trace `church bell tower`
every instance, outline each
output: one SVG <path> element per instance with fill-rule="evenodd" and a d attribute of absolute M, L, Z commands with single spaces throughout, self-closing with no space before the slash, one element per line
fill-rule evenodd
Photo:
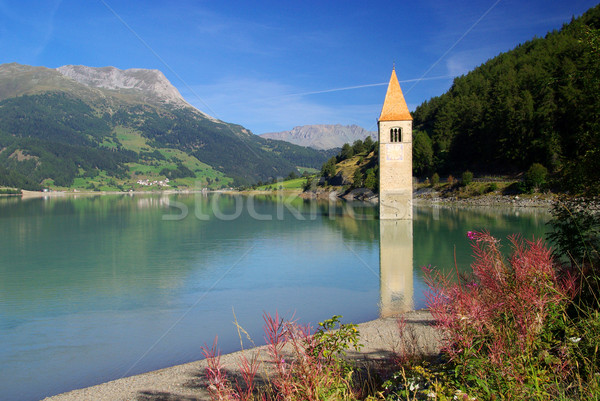
<path fill-rule="evenodd" d="M 378 122 L 379 144 L 379 211 L 380 219 L 388 219 L 407 220 L 412 219 L 412 118 L 407 106 L 394 69 L 393 69 L 381 113 Z"/>

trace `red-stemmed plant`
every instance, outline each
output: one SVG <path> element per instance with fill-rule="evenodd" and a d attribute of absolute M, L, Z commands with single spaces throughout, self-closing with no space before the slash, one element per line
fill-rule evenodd
<path fill-rule="evenodd" d="M 524 241 L 520 236 L 509 237 L 513 253 L 508 259 L 501 252 L 499 241 L 487 232 L 469 232 L 468 237 L 473 241 L 474 261 L 471 266 L 472 276 L 467 280 L 463 277 L 454 278 L 429 268 L 424 268 L 426 283 L 430 289 L 426 296 L 428 306 L 443 334 L 443 349 L 456 367 L 457 378 L 463 385 L 478 387 L 482 395 L 488 396 L 505 392 L 523 397 L 533 393 L 550 393 L 556 379 L 567 378 L 571 368 L 560 358 L 565 355 L 569 344 L 566 337 L 556 332 L 565 329 L 565 311 L 574 294 L 575 287 L 573 279 L 559 278 L 555 272 L 551 250 L 545 247 L 541 240 Z"/>

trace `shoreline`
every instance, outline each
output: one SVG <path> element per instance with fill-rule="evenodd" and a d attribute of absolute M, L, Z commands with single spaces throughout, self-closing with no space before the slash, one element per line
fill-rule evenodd
<path fill-rule="evenodd" d="M 36 198 L 51 197 L 74 196 L 94 196 L 117 195 L 139 195 L 148 194 L 152 195 L 163 194 L 174 194 L 197 193 L 203 193 L 207 191 L 197 190 L 171 190 L 155 191 L 151 190 L 147 191 L 73 191 L 49 191 L 45 192 L 41 191 L 35 191 L 21 190 L 22 194 L 15 194 L 11 196 L 20 196 L 23 198 Z M 221 190 L 216 190 L 214 191 L 208 191 L 209 192 L 225 192 Z"/>
<path fill-rule="evenodd" d="M 414 204 L 449 206 L 466 207 L 464 206 L 487 207 L 493 207 L 497 206 L 508 207 L 517 207 L 550 208 L 559 195 L 553 194 L 513 195 L 490 194 L 467 197 L 444 197 L 433 195 L 427 192 L 424 193 L 418 189 L 413 192 L 413 200 Z M 302 192 L 299 196 L 304 199 L 333 200 L 360 201 L 369 203 L 378 204 L 379 200 L 378 195 L 365 196 L 362 192 L 358 197 L 351 192 L 345 195 L 336 190 L 322 190 L 316 191 Z"/>
<path fill-rule="evenodd" d="M 419 204 L 462 207 L 497 207 L 536 208 L 550 208 L 556 198 L 555 196 L 551 197 L 541 197 L 537 196 L 529 197 L 502 195 L 494 195 L 492 196 L 482 196 L 467 198 L 431 198 L 418 196 L 414 198 L 415 204 Z"/>
<path fill-rule="evenodd" d="M 206 388 L 206 383 L 203 373 L 206 363 L 204 359 L 111 381 L 43 398 L 43 401 L 75 401 L 88 400 L 93 401 L 160 400 L 210 401 L 210 395 Z M 410 311 L 403 315 L 407 326 L 402 337 L 396 324 L 398 317 L 381 318 L 358 324 L 361 343 L 365 346 L 359 351 L 348 351 L 348 358 L 368 364 L 391 356 L 396 352 L 400 352 L 403 346 L 403 338 L 416 347 L 418 352 L 428 355 L 435 355 L 439 353 L 439 338 L 433 324 L 433 318 L 427 310 Z M 237 366 L 240 355 L 250 356 L 255 355 L 262 361 L 258 376 L 263 379 L 268 375 L 269 365 L 266 347 L 265 345 L 222 355 L 220 360 L 233 378 L 239 370 Z"/>
<path fill-rule="evenodd" d="M 102 191 L 98 192 L 86 191 L 77 192 L 71 191 L 50 191 L 46 192 L 22 190 L 22 194 L 13 194 L 4 196 L 19 197 L 26 199 L 74 196 L 139 195 L 161 195 L 207 193 L 229 193 L 245 195 L 275 195 L 283 193 L 296 195 L 306 200 L 316 199 L 320 200 L 359 201 L 376 204 L 378 203 L 378 196 L 363 197 L 350 194 L 343 195 L 337 190 L 323 190 L 303 192 L 298 190 L 280 190 L 268 191 L 248 190 L 244 191 L 224 190 L 174 190 L 152 191 Z M 510 195 L 489 194 L 467 197 L 443 197 L 416 189 L 413 193 L 413 200 L 415 204 L 454 206 L 493 206 L 529 207 L 550 208 L 558 194 Z"/>

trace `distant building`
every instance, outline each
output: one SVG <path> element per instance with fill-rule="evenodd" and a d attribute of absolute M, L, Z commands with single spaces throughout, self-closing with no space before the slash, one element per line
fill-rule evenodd
<path fill-rule="evenodd" d="M 412 119 L 406 103 L 394 69 L 393 69 L 378 124 L 379 140 L 379 195 L 380 219 L 412 219 Z"/>

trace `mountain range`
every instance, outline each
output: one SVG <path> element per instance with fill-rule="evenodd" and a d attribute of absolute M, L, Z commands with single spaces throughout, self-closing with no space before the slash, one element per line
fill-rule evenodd
<path fill-rule="evenodd" d="M 262 138 L 239 125 L 220 121 L 192 107 L 160 71 L 144 69 L 121 70 L 114 67 L 99 68 L 67 65 L 54 69 L 12 63 L 0 65 L 0 185 L 38 189 L 44 187 L 94 189 L 137 189 L 150 183 L 169 180 L 169 186 L 188 187 L 219 187 L 250 184 L 256 181 L 285 176 L 306 168 L 319 168 L 332 153 L 294 145 L 287 142 Z"/>
<path fill-rule="evenodd" d="M 298 145 L 321 150 L 340 148 L 347 143 L 351 144 L 357 140 L 363 140 L 370 136 L 374 141 L 378 140 L 376 131 L 368 131 L 361 127 L 355 125 L 343 126 L 339 124 L 333 125 L 319 124 L 321 125 L 312 125 L 298 126 L 289 131 L 266 133 L 260 135 L 262 138 L 286 141 Z"/>

